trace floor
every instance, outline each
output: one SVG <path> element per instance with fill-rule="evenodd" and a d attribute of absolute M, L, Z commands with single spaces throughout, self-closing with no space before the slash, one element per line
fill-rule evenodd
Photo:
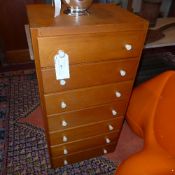
<path fill-rule="evenodd" d="M 105 156 L 107 157 L 111 160 L 113 160 L 116 164 L 120 163 L 125 160 L 131 155 L 139 151 L 143 148 L 143 143 L 144 145 L 143 139 L 140 138 L 136 135 L 133 132 L 128 125 L 126 121 L 125 121 L 121 132 L 117 146 L 114 152 L 107 155 Z"/>
<path fill-rule="evenodd" d="M 125 120 L 119 139 L 118 144 L 114 152 L 106 155 L 106 157 L 107 157 L 117 163 L 120 163 L 136 152 L 140 151 L 143 147 L 143 140 L 134 134 L 128 125 L 126 121 Z M 39 107 L 25 119 L 20 119 L 31 123 L 33 123 L 34 125 L 38 125 L 39 127 L 43 127 L 42 114 L 41 108 Z M 2 69 L 0 69 L 0 72 L 5 71 L 23 69 L 29 68 L 34 68 L 34 64 L 29 64 L 31 65 L 22 65 L 6 67 Z M 172 48 L 168 48 L 171 53 L 175 54 L 175 51 L 173 46 Z M 151 50 L 151 53 L 154 53 L 154 50 Z M 164 51 L 162 48 L 161 51 Z M 166 50 L 167 52 L 167 49 Z M 156 59 L 157 61 L 157 58 Z"/>

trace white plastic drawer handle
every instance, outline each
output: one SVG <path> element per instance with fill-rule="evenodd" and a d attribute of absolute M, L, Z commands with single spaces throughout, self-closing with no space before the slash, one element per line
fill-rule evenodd
<path fill-rule="evenodd" d="M 110 143 L 111 142 L 109 138 L 106 138 L 106 143 Z"/>
<path fill-rule="evenodd" d="M 67 83 L 66 82 L 65 80 L 60 80 L 60 85 L 63 86 Z"/>
<path fill-rule="evenodd" d="M 118 91 L 116 91 L 115 94 L 117 98 L 121 97 L 121 93 Z"/>
<path fill-rule="evenodd" d="M 64 109 L 67 107 L 66 103 L 65 102 L 61 102 L 61 108 Z"/>
<path fill-rule="evenodd" d="M 68 154 L 68 150 L 66 149 L 64 149 L 64 155 Z"/>
<path fill-rule="evenodd" d="M 117 111 L 116 110 L 112 110 L 112 115 L 115 116 L 117 115 Z"/>
<path fill-rule="evenodd" d="M 108 127 L 110 131 L 114 130 L 114 127 L 112 125 L 108 125 Z"/>
<path fill-rule="evenodd" d="M 133 50 L 132 49 L 132 45 L 130 44 L 125 44 L 125 47 L 127 51 Z"/>
<path fill-rule="evenodd" d="M 120 71 L 120 75 L 123 77 L 126 76 L 126 71 L 121 69 Z"/>
<path fill-rule="evenodd" d="M 108 153 L 106 149 L 103 149 L 104 154 L 107 154 Z"/>
<path fill-rule="evenodd" d="M 68 161 L 66 160 L 64 160 L 64 165 L 67 165 L 68 163 Z"/>
<path fill-rule="evenodd" d="M 62 122 L 62 126 L 64 127 L 68 125 L 66 121 L 64 119 Z"/>
<path fill-rule="evenodd" d="M 67 142 L 68 140 L 69 139 L 65 136 L 63 136 L 63 142 Z"/>

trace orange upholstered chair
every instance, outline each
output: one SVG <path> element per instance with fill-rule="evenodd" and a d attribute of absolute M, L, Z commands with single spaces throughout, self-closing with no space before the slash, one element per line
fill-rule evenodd
<path fill-rule="evenodd" d="M 116 175 L 175 175 L 175 71 L 167 71 L 144 83 L 135 88 L 132 94 L 127 113 L 127 121 L 133 131 L 138 135 L 144 139 L 144 146 L 143 150 L 131 156 L 119 166 Z"/>

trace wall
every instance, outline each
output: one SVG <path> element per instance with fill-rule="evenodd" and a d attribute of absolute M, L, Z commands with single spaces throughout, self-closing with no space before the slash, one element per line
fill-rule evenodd
<path fill-rule="evenodd" d="M 2 43 L 3 50 L 8 53 L 10 52 L 10 56 L 16 53 L 20 54 L 16 51 L 23 51 L 27 49 L 28 47 L 27 45 L 25 33 L 24 26 L 28 21 L 27 22 L 26 7 L 25 9 L 26 4 L 35 3 L 39 3 L 43 1 L 44 0 L 0 0 L 0 39 Z M 24 55 L 24 53 L 21 54 Z"/>
<path fill-rule="evenodd" d="M 160 9 L 162 16 L 165 16 L 163 17 L 167 16 L 172 2 L 174 0 L 163 0 L 161 7 L 161 11 Z M 143 0 L 133 0 L 133 6 L 134 12 L 139 12 L 140 10 L 141 5 L 142 1 Z"/>

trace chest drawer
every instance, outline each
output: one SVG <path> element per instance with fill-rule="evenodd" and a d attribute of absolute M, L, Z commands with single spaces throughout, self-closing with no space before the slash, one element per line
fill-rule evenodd
<path fill-rule="evenodd" d="M 93 106 L 105 104 L 117 100 L 123 100 L 128 99 L 131 91 L 132 85 L 132 81 L 127 81 L 127 82 L 111 84 L 102 86 L 98 86 L 89 88 L 86 88 L 64 92 L 54 94 L 44 95 L 45 99 L 46 109 L 47 115 L 53 114 L 61 112 L 76 110 L 78 110 L 86 108 Z"/>
<path fill-rule="evenodd" d="M 52 163 L 53 167 L 64 166 L 64 165 L 73 163 L 78 162 L 84 160 L 91 159 L 89 158 L 100 156 L 107 153 L 113 152 L 115 149 L 117 142 L 116 143 L 102 146 L 91 149 L 87 149 L 87 150 L 74 153 L 66 156 L 52 157 L 51 158 Z"/>
<path fill-rule="evenodd" d="M 102 146 L 117 142 L 118 137 L 119 133 L 117 132 L 113 132 L 113 133 L 102 135 L 96 137 L 92 137 L 87 139 L 78 140 L 78 141 L 65 144 L 59 145 L 51 146 L 51 155 L 55 157 L 60 156 L 67 155 L 71 154 L 75 152 L 83 151 L 87 149 L 91 149 L 95 147 Z"/>
<path fill-rule="evenodd" d="M 90 124 L 95 123 L 100 121 L 104 121 L 112 119 L 117 117 L 124 116 L 125 111 L 126 109 L 126 105 L 127 105 L 126 101 L 121 101 L 117 102 L 113 102 L 109 104 L 100 106 L 94 108 L 90 108 L 74 112 L 71 112 L 59 114 L 48 116 L 47 121 L 48 119 L 48 129 L 50 132 L 58 130 L 61 130 L 73 128 L 78 126 Z"/>
<path fill-rule="evenodd" d="M 123 117 L 119 117 L 117 118 L 103 122 L 100 122 L 89 125 L 86 125 L 78 127 L 71 129 L 64 130 L 56 132 L 50 132 L 49 135 L 51 146 L 61 144 L 78 140 L 84 139 L 90 137 L 99 135 L 112 132 L 118 132 L 120 129 L 122 125 L 123 119 Z"/>
<path fill-rule="evenodd" d="M 80 35 L 82 34 L 76 35 L 68 35 L 52 37 L 38 37 L 38 41 L 39 53 L 40 63 L 41 67 L 54 67 L 54 56 L 57 54 L 58 50 L 62 50 L 69 55 L 69 60 L 70 64 L 74 64 L 86 62 L 91 62 L 105 60 L 137 57 L 140 55 L 141 49 L 140 44 L 143 39 L 143 35 L 142 31 L 128 31 L 130 32 L 107 33 L 92 34 Z"/>
<path fill-rule="evenodd" d="M 65 85 L 61 85 L 59 80 L 56 80 L 55 70 L 54 68 L 50 69 L 42 69 L 41 73 L 42 73 L 43 86 L 45 94 L 55 92 L 74 89 L 87 87 L 92 86 L 105 84 L 109 83 L 113 83 L 121 81 L 127 81 L 132 79 L 135 75 L 136 70 L 138 62 L 138 61 L 137 57 L 136 59 L 128 59 L 116 61 L 107 61 L 99 63 L 84 64 L 78 65 L 71 65 L 70 68 L 70 79 L 65 80 L 66 84 Z"/>

